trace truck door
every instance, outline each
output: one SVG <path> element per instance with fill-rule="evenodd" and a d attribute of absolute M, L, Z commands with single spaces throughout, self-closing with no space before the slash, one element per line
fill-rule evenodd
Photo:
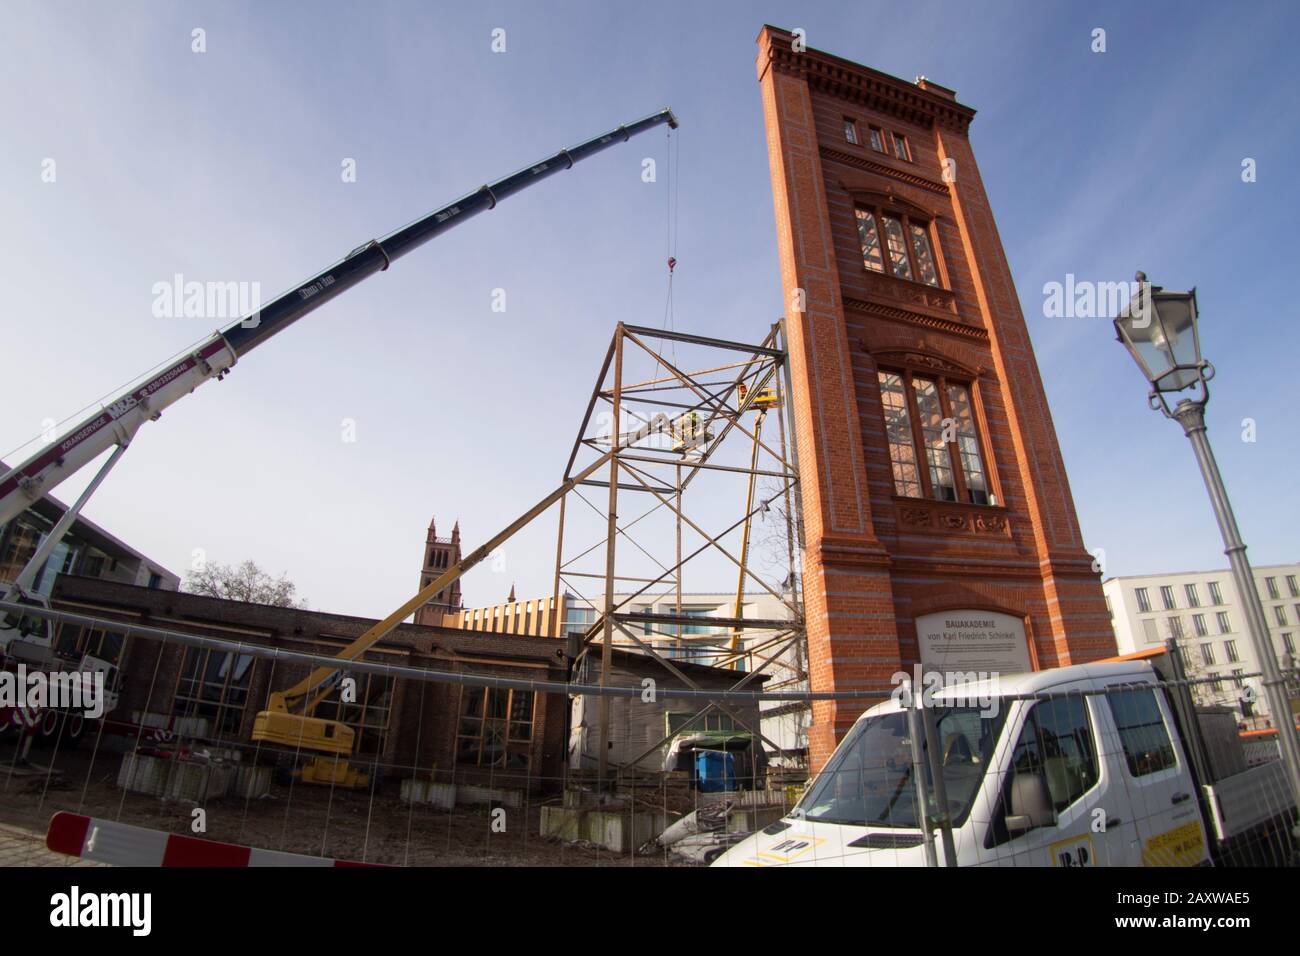
<path fill-rule="evenodd" d="M 1129 806 L 1128 817 L 1136 823 L 1141 853 L 1135 864 L 1147 866 L 1174 866 L 1195 865 L 1208 861 L 1208 847 L 1193 779 L 1184 751 L 1172 729 L 1174 725 L 1165 693 L 1155 686 L 1115 688 L 1095 700 L 1104 707 L 1106 751 L 1114 754 Z"/>
<path fill-rule="evenodd" d="M 999 794 L 983 844 L 982 861 L 993 865 L 1062 867 L 1134 865 L 1138 864 L 1138 843 L 1133 822 L 1111 809 L 1122 801 L 1122 789 L 1113 765 L 1108 763 L 1098 744 L 1096 702 L 1081 695 L 1031 702 L 1027 707 L 1010 759 L 1000 769 Z M 1097 819 L 1111 814 L 1119 823 L 1112 826 L 1097 826 Z"/>

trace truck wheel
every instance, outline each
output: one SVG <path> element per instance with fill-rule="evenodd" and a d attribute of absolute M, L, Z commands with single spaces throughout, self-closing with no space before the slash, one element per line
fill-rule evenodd
<path fill-rule="evenodd" d="M 87 722 L 81 713 L 74 713 L 65 721 L 62 742 L 62 746 L 71 749 L 77 748 L 87 729 Z"/>
<path fill-rule="evenodd" d="M 62 716 L 60 712 L 52 709 L 39 714 L 35 725 L 31 732 L 33 737 L 33 745 L 42 748 L 51 746 L 57 738 L 58 731 Z"/>

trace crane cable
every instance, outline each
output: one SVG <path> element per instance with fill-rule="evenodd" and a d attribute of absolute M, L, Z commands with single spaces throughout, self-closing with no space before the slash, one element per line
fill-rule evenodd
<path fill-rule="evenodd" d="M 667 284 L 663 328 L 668 331 L 675 331 L 675 321 L 673 291 L 674 270 L 676 265 L 677 201 L 676 187 L 679 177 L 673 175 L 673 166 L 676 158 L 679 167 L 680 145 L 674 153 L 672 130 L 667 128 L 667 155 L 666 160 L 667 178 L 665 199 L 666 211 Z M 672 361 L 676 366 L 675 342 L 670 341 Z"/>

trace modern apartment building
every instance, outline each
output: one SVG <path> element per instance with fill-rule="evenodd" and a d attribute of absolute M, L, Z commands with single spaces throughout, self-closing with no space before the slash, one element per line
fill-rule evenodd
<path fill-rule="evenodd" d="M 1109 578 L 1103 584 L 1120 653 L 1129 653 L 1155 647 L 1172 638 L 1185 648 L 1189 674 L 1192 678 L 1215 678 L 1214 682 L 1197 689 L 1202 701 L 1240 707 L 1248 685 L 1254 690 L 1253 716 L 1267 717 L 1267 705 L 1258 679 L 1245 676 L 1259 673 L 1260 665 L 1247 630 L 1244 608 L 1229 569 L 1219 569 Z M 1284 669 L 1295 668 L 1297 643 L 1300 639 L 1300 563 L 1254 567 L 1255 583 L 1268 621 L 1272 643 L 1279 662 Z"/>

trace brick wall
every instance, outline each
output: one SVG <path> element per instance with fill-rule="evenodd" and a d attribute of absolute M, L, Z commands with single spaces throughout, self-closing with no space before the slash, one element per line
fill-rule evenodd
<path fill-rule="evenodd" d="M 1115 653 L 1098 575 L 1084 546 L 1037 365 L 1000 240 L 967 135 L 974 111 L 958 103 L 954 93 L 929 81 L 910 83 L 814 50 L 795 51 L 790 33 L 766 26 L 759 36 L 758 76 L 764 109 L 788 331 L 805 529 L 804 570 L 812 690 L 879 688 L 918 659 L 915 618 L 930 612 L 961 608 L 996 610 L 1022 618 L 1038 667 L 1061 666 Z M 881 363 L 942 373 L 969 383 L 996 506 L 902 498 L 895 494 L 877 376 Z M 871 204 L 904 211 L 932 224 L 941 281 L 937 288 L 869 271 L 863 263 L 854 207 Z M 817 702 L 809 739 L 815 770 L 865 706 L 859 703 Z M 906 161 L 870 148 L 869 126 L 905 136 L 912 155 Z M 844 119 L 858 123 L 859 144 L 846 141 Z"/>

